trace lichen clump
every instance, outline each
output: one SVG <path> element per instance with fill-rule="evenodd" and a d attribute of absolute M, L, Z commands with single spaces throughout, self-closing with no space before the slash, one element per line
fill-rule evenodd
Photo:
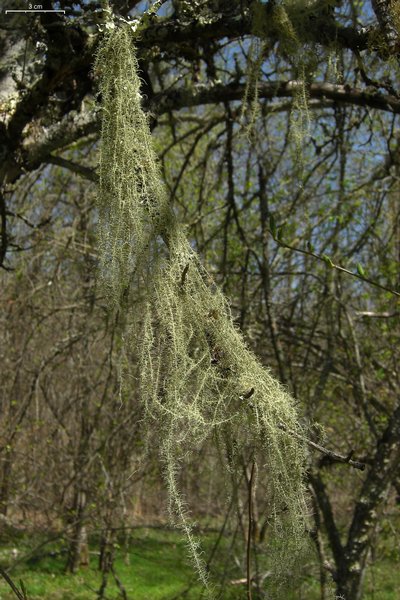
<path fill-rule="evenodd" d="M 303 144 L 309 133 L 310 122 L 309 101 L 307 87 L 311 73 L 316 66 L 315 47 L 306 42 L 304 34 L 304 22 L 309 23 L 309 17 L 313 15 L 313 3 L 306 0 L 284 0 L 266 5 L 255 1 L 251 6 L 253 39 L 249 49 L 247 61 L 247 73 L 244 97 L 242 102 L 241 119 L 242 124 L 247 120 L 245 130 L 250 137 L 256 129 L 255 125 L 260 113 L 258 88 L 263 64 L 271 51 L 271 42 L 279 44 L 279 53 L 284 59 L 291 72 L 291 80 L 294 84 L 293 100 L 290 115 L 290 141 L 293 143 L 296 155 L 301 163 Z"/>
<path fill-rule="evenodd" d="M 144 404 L 149 425 L 156 425 L 171 503 L 171 513 L 186 533 L 190 552 L 200 577 L 212 597 L 213 593 L 179 488 L 177 475 L 182 461 L 188 461 L 206 441 L 219 443 L 230 457 L 229 469 L 234 471 L 239 455 L 252 456 L 258 463 L 259 473 L 267 473 L 270 488 L 269 513 L 277 537 L 283 540 L 282 547 L 289 553 L 303 542 L 307 508 L 304 481 L 305 449 L 293 399 L 251 352 L 233 321 L 227 301 L 201 264 L 170 206 L 152 143 L 148 120 L 141 106 L 138 66 L 130 28 L 115 28 L 104 40 L 97 56 L 95 71 L 99 73 L 99 87 L 102 109 L 102 129 L 100 151 L 99 220 L 99 241 L 103 282 L 112 306 L 125 315 L 124 343 L 138 355 L 137 363 L 132 368 L 136 391 Z"/>

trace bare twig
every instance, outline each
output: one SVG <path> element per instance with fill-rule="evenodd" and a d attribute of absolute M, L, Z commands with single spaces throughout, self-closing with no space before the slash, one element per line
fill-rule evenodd
<path fill-rule="evenodd" d="M 6 256 L 8 243 L 7 226 L 7 214 L 5 200 L 2 190 L 0 188 L 0 216 L 1 220 L 0 231 L 0 235 L 1 239 L 0 244 L 0 265 L 3 269 L 8 270 L 8 268 L 4 265 L 4 261 Z"/>
<path fill-rule="evenodd" d="M 296 432 L 291 430 L 287 428 L 284 424 L 280 423 L 279 428 L 287 432 L 292 435 L 298 439 L 305 441 L 309 446 L 317 450 L 330 458 L 335 462 L 338 462 L 348 464 L 353 467 L 362 471 L 365 469 L 365 463 L 360 462 L 358 461 L 352 460 L 353 450 L 347 455 L 349 456 L 344 456 L 322 446 L 302 436 Z"/>
<path fill-rule="evenodd" d="M 184 268 L 182 273 L 181 276 L 180 287 L 183 289 L 186 279 L 187 274 L 189 269 L 189 262 Z"/>
<path fill-rule="evenodd" d="M 365 276 L 358 272 L 352 271 L 334 263 L 327 255 L 320 255 L 311 250 L 307 250 L 303 248 L 299 248 L 286 243 L 280 239 L 271 231 L 271 233 L 276 241 L 283 247 L 291 250 L 314 258 L 327 264 L 331 268 L 356 278 L 373 286 L 388 292 L 400 298 L 400 292 L 381 284 L 380 283 Z"/>
<path fill-rule="evenodd" d="M 355 316 L 365 318 L 363 317 L 372 318 L 395 318 L 399 316 L 400 312 L 381 312 L 381 313 L 370 311 L 356 311 Z"/>
<path fill-rule="evenodd" d="M 255 465 L 255 461 L 253 458 L 252 463 L 250 477 L 248 483 L 248 528 L 247 551 L 246 559 L 247 569 L 247 600 L 252 600 L 251 579 L 251 543 L 253 524 L 253 485 Z"/>
<path fill-rule="evenodd" d="M 0 566 L 0 574 L 11 588 L 15 595 L 19 600 L 28 600 L 25 587 L 22 581 L 20 581 L 21 590 L 17 587 L 6 571 Z"/>

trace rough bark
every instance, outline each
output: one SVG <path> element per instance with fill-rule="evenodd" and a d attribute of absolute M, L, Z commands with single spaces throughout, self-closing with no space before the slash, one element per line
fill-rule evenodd
<path fill-rule="evenodd" d="M 396 5 L 398 4 L 398 0 L 372 0 L 372 5 L 382 32 L 388 46 L 389 53 L 398 53 L 400 49 L 399 38 L 395 15 Z"/>
<path fill-rule="evenodd" d="M 370 466 L 354 508 L 352 521 L 348 531 L 346 543 L 342 542 L 325 485 L 320 474 L 310 473 L 309 477 L 319 509 L 322 515 L 328 539 L 334 562 L 333 575 L 336 585 L 336 592 L 338 596 L 348 600 L 358 600 L 362 597 L 363 581 L 369 552 L 381 510 L 384 504 L 395 473 L 400 469 L 400 405 L 394 411 L 384 431 L 378 440 L 374 457 L 370 462 Z"/>

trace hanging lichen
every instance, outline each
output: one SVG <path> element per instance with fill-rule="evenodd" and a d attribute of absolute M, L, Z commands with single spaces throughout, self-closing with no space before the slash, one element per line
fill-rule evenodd
<path fill-rule="evenodd" d="M 157 428 L 171 503 L 171 513 L 186 534 L 191 555 L 201 580 L 213 598 L 213 592 L 179 487 L 177 475 L 183 460 L 188 461 L 206 441 L 219 440 L 230 454 L 233 447 L 259 461 L 259 472 L 267 472 L 270 490 L 269 513 L 286 559 L 291 557 L 304 541 L 305 516 L 307 509 L 304 481 L 305 449 L 293 399 L 260 363 L 248 348 L 233 322 L 227 301 L 203 268 L 170 207 L 151 140 L 147 117 L 142 110 L 137 62 L 130 27 L 116 28 L 105 37 L 96 59 L 95 72 L 99 73 L 99 86 L 102 110 L 98 204 L 99 208 L 99 241 L 103 282 L 113 306 L 125 314 L 126 329 L 123 342 L 139 356 L 134 376 L 136 392 L 144 404 L 149 425 Z M 276 551 L 276 563 L 284 563 L 281 554 Z"/>
<path fill-rule="evenodd" d="M 260 113 L 259 104 L 259 94 L 258 90 L 262 66 L 273 44 L 279 44 L 279 54 L 283 57 L 291 71 L 291 82 L 293 86 L 293 99 L 290 114 L 290 140 L 293 144 L 298 167 L 302 170 L 302 162 L 304 142 L 309 133 L 310 122 L 309 103 L 307 88 L 311 74 L 316 66 L 316 57 L 315 46 L 305 41 L 307 34 L 304 30 L 305 24 L 313 23 L 315 3 L 305 0 L 286 0 L 273 2 L 266 5 L 260 2 L 253 2 L 251 6 L 253 39 L 249 49 L 247 61 L 247 71 L 245 91 L 242 103 L 241 119 L 242 125 L 247 115 L 247 122 L 245 128 L 246 133 L 251 136 L 257 119 Z"/>

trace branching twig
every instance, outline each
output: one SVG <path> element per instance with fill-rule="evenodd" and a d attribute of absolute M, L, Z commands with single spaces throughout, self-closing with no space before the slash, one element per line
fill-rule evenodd
<path fill-rule="evenodd" d="M 330 458 L 335 462 L 345 463 L 355 468 L 363 471 L 365 468 L 365 463 L 360 462 L 358 461 L 352 460 L 353 451 L 350 452 L 348 456 L 344 456 L 339 454 L 316 443 L 302 436 L 296 432 L 288 429 L 283 423 L 279 424 L 279 428 L 287 432 L 292 435 L 298 439 L 305 441 L 309 446 L 317 450 Z"/>
<path fill-rule="evenodd" d="M 390 293 L 400 298 L 400 292 L 379 283 L 361 274 L 361 273 L 352 271 L 334 263 L 327 255 L 320 255 L 311 250 L 307 250 L 303 248 L 299 248 L 286 243 L 280 239 L 271 231 L 274 238 L 281 246 L 296 252 L 309 256 L 326 263 L 329 267 L 341 272 L 345 273 L 360 280 Z M 278 234 L 279 236 L 279 229 Z"/>
<path fill-rule="evenodd" d="M 19 600 L 28 600 L 27 593 L 26 595 L 26 590 L 22 581 L 20 581 L 21 590 L 17 587 L 6 571 L 0 566 L 0 574 L 11 588 L 15 595 Z"/>

